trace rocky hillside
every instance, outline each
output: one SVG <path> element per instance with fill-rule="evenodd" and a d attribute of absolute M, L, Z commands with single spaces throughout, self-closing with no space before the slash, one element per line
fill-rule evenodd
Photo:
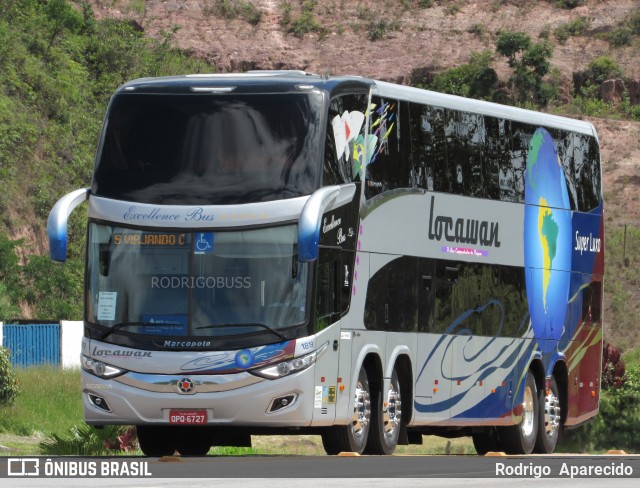
<path fill-rule="evenodd" d="M 176 29 L 175 38 L 179 46 L 207 59 L 221 71 L 244 71 L 248 69 L 300 69 L 318 73 L 353 74 L 406 83 L 417 68 L 426 68 L 439 70 L 468 62 L 471 51 L 494 50 L 496 33 L 501 30 L 521 31 L 530 35 L 532 39 L 547 38 L 554 46 L 552 65 L 568 80 L 598 56 L 609 55 L 620 64 L 629 78 L 639 78 L 638 44 L 612 48 L 608 34 L 616 33 L 639 8 L 636 0 L 546 0 L 540 1 L 518 0 L 314 0 L 130 0 L 89 0 L 98 18 L 128 18 L 136 21 L 149 36 L 157 36 Z M 504 75 L 508 68 L 497 60 L 495 68 Z M 579 5 L 574 8 L 563 8 L 563 5 Z"/>

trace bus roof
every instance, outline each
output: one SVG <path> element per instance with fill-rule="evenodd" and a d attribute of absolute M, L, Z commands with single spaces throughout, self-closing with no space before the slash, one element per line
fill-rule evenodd
<path fill-rule="evenodd" d="M 252 93 L 269 92 L 273 93 L 315 89 L 325 91 L 330 94 L 347 91 L 351 89 L 373 89 L 381 96 L 491 116 L 541 126 L 572 131 L 597 136 L 595 129 L 591 123 L 575 119 L 474 99 L 467 98 L 355 76 L 333 76 L 312 74 L 295 70 L 267 70 L 239 73 L 195 74 L 178 76 L 135 79 L 121 86 L 116 93 L 172 93 L 176 94 L 201 93 Z"/>
<path fill-rule="evenodd" d="M 130 81 L 119 88 L 116 93 L 128 92 L 139 93 L 232 93 L 263 93 L 267 92 L 273 93 L 315 89 L 325 91 L 331 94 L 335 92 L 357 88 L 361 90 L 367 90 L 374 85 L 374 80 L 353 76 L 330 76 L 309 74 L 301 71 L 284 71 L 259 71 L 243 73 L 201 74 L 152 78 L 143 78 Z"/>
<path fill-rule="evenodd" d="M 491 102 L 457 96 L 380 81 L 374 81 L 379 95 L 441 107 L 470 112 L 541 126 L 567 130 L 597 136 L 594 126 L 590 122 L 520 108 Z"/>

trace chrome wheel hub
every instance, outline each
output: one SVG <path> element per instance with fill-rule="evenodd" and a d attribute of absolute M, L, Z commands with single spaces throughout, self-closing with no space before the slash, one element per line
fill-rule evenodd
<path fill-rule="evenodd" d="M 368 427 L 370 420 L 371 413 L 370 406 L 370 392 L 364 388 L 361 382 L 358 382 L 355 392 L 355 399 L 354 410 L 352 418 L 352 425 L 354 436 L 362 436 Z"/>
<path fill-rule="evenodd" d="M 545 415 L 545 427 L 546 435 L 550 437 L 554 435 L 559 429 L 561 417 L 561 411 L 559 399 L 550 389 L 549 392 L 545 397 L 544 413 Z"/>
<path fill-rule="evenodd" d="M 532 390 L 530 387 L 526 387 L 524 393 L 523 408 L 522 431 L 524 435 L 528 437 L 532 435 L 534 430 L 535 421 L 534 416 L 535 412 L 534 407 L 534 395 Z"/>
<path fill-rule="evenodd" d="M 383 422 L 385 435 L 392 437 L 400 426 L 401 416 L 401 405 L 402 405 L 399 388 L 392 382 L 387 393 L 387 404 L 385 409 L 383 409 Z"/>

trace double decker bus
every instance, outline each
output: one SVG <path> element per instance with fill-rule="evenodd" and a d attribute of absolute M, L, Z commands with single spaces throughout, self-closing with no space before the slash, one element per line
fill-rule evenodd
<path fill-rule="evenodd" d="M 312 75 L 302 72 L 261 72 L 138 79 L 119 87 L 109 104 L 99 144 L 91 187 L 67 194 L 52 209 L 48 224 L 51 258 L 65 261 L 67 217 L 77 205 L 88 200 L 82 388 L 85 421 L 92 425 L 136 424 L 141 450 L 147 455 L 205 455 L 212 445 L 249 446 L 253 434 L 320 434 L 326 452 L 392 454 L 398 444 L 421 443 L 423 434 L 471 436 L 479 454 L 496 449 L 510 453 L 553 452 L 561 429 L 580 425 L 597 414 L 600 388 L 604 251 L 602 182 L 597 134 L 591 123 L 357 77 Z"/>

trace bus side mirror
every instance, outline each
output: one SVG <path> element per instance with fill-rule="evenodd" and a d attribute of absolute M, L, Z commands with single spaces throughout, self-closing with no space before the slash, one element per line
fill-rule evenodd
<path fill-rule="evenodd" d="M 340 206 L 351 201 L 356 191 L 356 186 L 353 182 L 339 186 L 335 185 L 321 188 L 315 191 L 309 198 L 305 204 L 300 215 L 298 229 L 298 250 L 299 260 L 303 262 L 309 262 L 318 260 L 321 222 L 323 214 L 327 211 Z"/>
<path fill-rule="evenodd" d="M 90 189 L 86 188 L 73 191 L 62 197 L 53 207 L 49 215 L 47 225 L 47 230 L 49 241 L 49 248 L 50 258 L 55 261 L 62 262 L 66 262 L 67 246 L 67 228 L 68 218 L 72 211 L 80 204 L 88 199 Z"/>

